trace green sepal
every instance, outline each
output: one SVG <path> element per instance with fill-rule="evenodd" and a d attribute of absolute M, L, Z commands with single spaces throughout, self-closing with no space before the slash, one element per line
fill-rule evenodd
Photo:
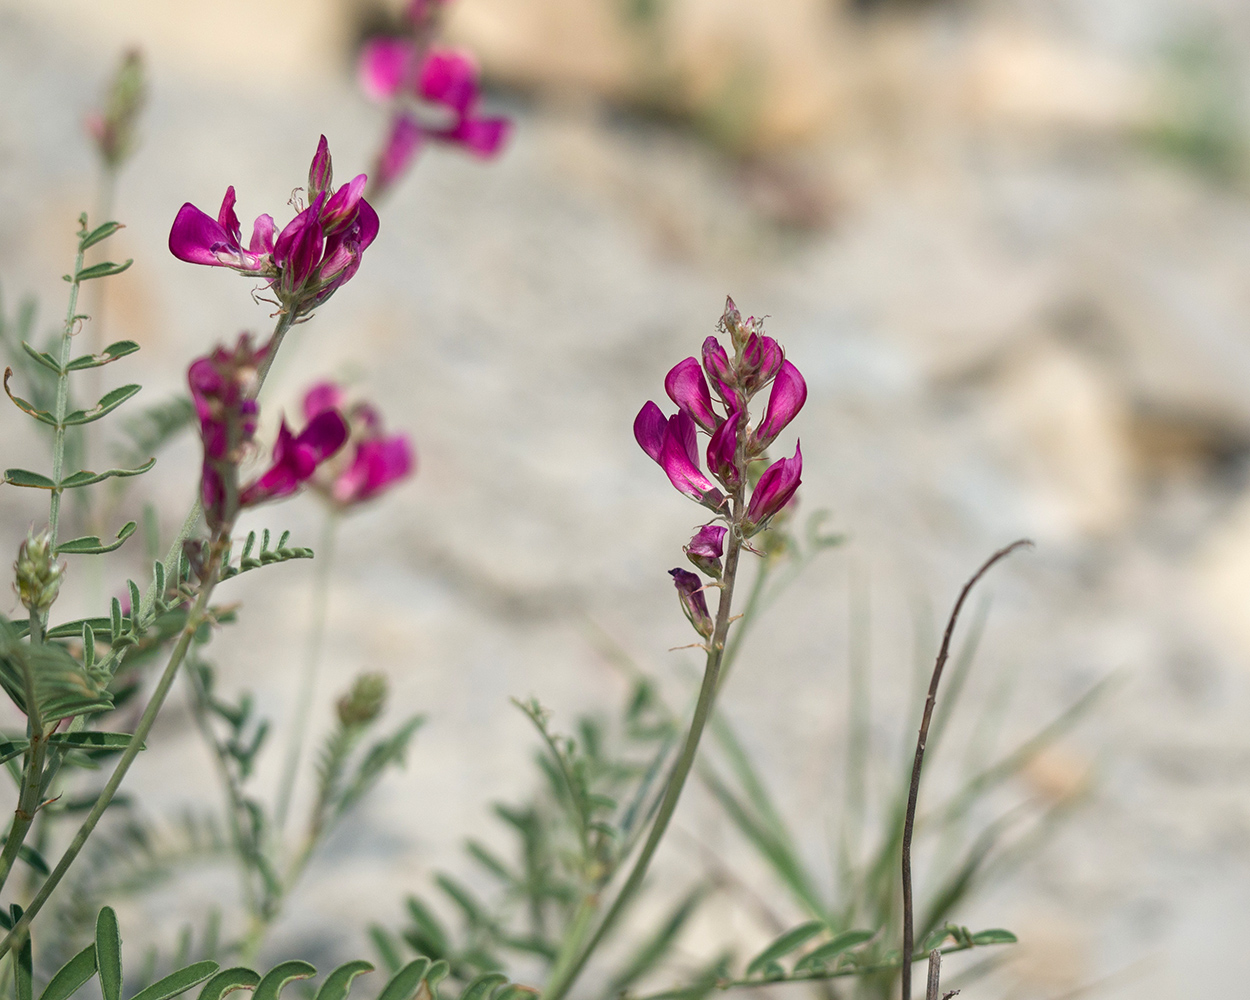
<path fill-rule="evenodd" d="M 131 1000 L 169 1000 L 213 976 L 220 967 L 216 961 L 204 960 L 173 972 L 137 993 Z"/>
<path fill-rule="evenodd" d="M 117 274 L 124 272 L 133 264 L 133 259 L 129 259 L 121 264 L 108 261 L 102 262 L 83 269 L 72 276 L 68 275 L 62 276 L 66 281 L 76 283 Z"/>
<path fill-rule="evenodd" d="M 356 960 L 342 965 L 332 971 L 326 978 L 315 995 L 315 1000 L 345 1000 L 350 991 L 353 980 L 358 976 L 374 971 L 375 967 L 371 963 L 361 960 Z"/>
<path fill-rule="evenodd" d="M 810 921 L 785 932 L 760 953 L 748 964 L 746 972 L 748 977 L 764 970 L 772 963 L 796 950 L 812 938 L 823 931 L 826 925 L 821 921 Z"/>
<path fill-rule="evenodd" d="M 131 521 L 124 525 L 117 535 L 115 541 L 106 544 L 97 536 L 85 536 L 73 539 L 60 544 L 56 548 L 56 554 L 78 554 L 91 555 L 108 553 L 120 548 L 136 529 L 136 522 Z"/>
<path fill-rule="evenodd" d="M 795 973 L 801 973 L 814 970 L 833 961 L 841 954 L 869 940 L 875 936 L 874 932 L 863 930 L 850 930 L 840 934 L 803 957 L 795 966 Z"/>
<path fill-rule="evenodd" d="M 108 238 L 125 225 L 115 221 L 110 221 L 104 223 L 79 238 L 79 250 L 83 251 Z"/>
<path fill-rule="evenodd" d="M 99 367 L 113 362 L 140 350 L 140 346 L 136 342 L 128 340 L 122 340 L 109 345 L 99 354 L 90 354 L 81 356 L 70 361 L 65 368 L 67 372 Z"/>
<path fill-rule="evenodd" d="M 120 1000 L 122 985 L 122 973 L 121 940 L 115 912 L 111 907 L 104 906 L 97 915 L 95 949 L 102 1000 Z"/>
<path fill-rule="evenodd" d="M 41 352 L 25 341 L 21 341 L 21 345 L 24 350 L 32 359 L 58 376 L 63 374 L 61 367 L 55 359 L 49 354 L 45 352 Z"/>
<path fill-rule="evenodd" d="M 478 976 L 468 983 L 460 995 L 459 1000 L 487 1000 L 496 987 L 506 984 L 510 980 L 506 974 L 498 972 L 489 972 Z"/>
<path fill-rule="evenodd" d="M 242 989 L 254 989 L 261 981 L 260 974 L 249 968 L 239 966 L 220 971 L 208 981 L 198 995 L 197 1000 L 222 1000 L 227 994 Z"/>
<path fill-rule="evenodd" d="M 63 422 L 63 426 L 72 426 L 85 424 L 97 421 L 120 406 L 140 391 L 142 387 L 137 384 L 128 384 L 114 389 L 105 394 L 99 401 L 95 407 L 89 410 L 76 410 L 66 415 Z"/>
<path fill-rule="evenodd" d="M 121 478 L 139 475 L 148 471 L 154 466 L 156 459 L 151 457 L 147 462 L 135 469 L 123 470 L 115 469 L 100 473 L 87 470 L 80 471 L 61 481 L 60 485 L 62 489 L 76 488 L 95 484 L 110 478 L 117 477 Z"/>
<path fill-rule="evenodd" d="M 316 968 L 305 961 L 292 960 L 278 964 L 261 979 L 254 992 L 254 1000 L 279 1000 L 280 993 L 285 986 L 294 980 L 310 978 L 316 974 Z"/>
<path fill-rule="evenodd" d="M 4 482 L 14 486 L 52 490 L 56 488 L 55 482 L 51 479 L 38 473 L 16 468 L 5 469 Z"/>
<path fill-rule="evenodd" d="M 80 951 L 56 972 L 40 995 L 39 1000 L 67 1000 L 94 976 L 97 968 L 95 947 L 93 943 Z"/>
<path fill-rule="evenodd" d="M 429 958 L 420 957 L 407 964 L 394 975 L 380 993 L 378 1000 L 413 1000 L 431 964 Z"/>

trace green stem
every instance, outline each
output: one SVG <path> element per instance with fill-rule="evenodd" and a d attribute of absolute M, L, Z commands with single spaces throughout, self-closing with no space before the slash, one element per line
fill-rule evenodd
<path fill-rule="evenodd" d="M 543 1000 L 560 1000 L 569 990 L 599 943 L 619 918 L 639 890 L 654 855 L 673 815 L 695 758 L 701 736 L 712 710 L 718 687 L 731 615 L 733 593 L 742 542 L 732 528 L 727 549 L 714 631 L 708 649 L 704 675 L 693 718 L 680 754 L 674 765 L 648 836 L 628 877 L 609 909 L 584 946 L 572 934 L 565 950 L 573 953 L 571 958 L 561 955 L 543 993 Z M 740 521 L 740 498 L 735 498 L 734 524 Z"/>
<path fill-rule="evenodd" d="M 75 262 L 65 323 L 62 333 L 58 360 L 60 368 L 57 381 L 52 478 L 55 485 L 51 493 L 50 508 L 50 527 L 52 546 L 55 547 L 59 522 L 62 491 L 60 485 L 63 472 L 66 428 L 64 421 L 68 411 L 69 391 L 69 374 L 67 367 L 71 359 L 71 346 L 80 285 L 77 276 L 82 271 L 85 251 L 80 240 Z M 80 217 L 81 235 L 87 234 L 87 217 L 85 213 Z"/>
<path fill-rule="evenodd" d="M 283 772 L 276 802 L 275 822 L 279 835 L 284 829 L 306 740 L 316 683 L 322 656 L 329 599 L 329 588 L 338 518 L 337 512 L 332 509 L 326 515 L 320 544 L 314 564 L 314 579 L 311 622 L 295 712 L 290 732 Z"/>
<path fill-rule="evenodd" d="M 224 529 L 214 541 L 203 585 L 164 670 L 126 749 L 91 810 L 57 864 L 10 933 L 0 940 L 0 958 L 8 953 L 13 946 L 23 940 L 32 921 L 45 904 L 85 845 L 88 838 L 112 801 L 130 767 L 143 745 L 167 696 L 196 632 L 206 617 L 209 601 L 216 584 L 229 533 Z"/>

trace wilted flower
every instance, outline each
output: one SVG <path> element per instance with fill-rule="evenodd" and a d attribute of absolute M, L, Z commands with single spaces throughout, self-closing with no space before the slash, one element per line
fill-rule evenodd
<path fill-rule="evenodd" d="M 350 440 L 355 446 L 347 460 L 327 465 L 314 484 L 318 491 L 340 506 L 350 506 L 371 499 L 411 475 L 415 467 L 415 454 L 409 437 L 404 434 L 387 435 L 383 433 L 381 419 L 375 408 L 366 403 L 359 403 L 345 411 L 350 429 Z M 342 410 L 346 395 L 340 387 L 330 382 L 316 384 L 306 393 L 303 404 L 306 416 L 311 420 L 326 409 Z"/>
<path fill-rule="evenodd" d="M 684 549 L 690 562 L 703 572 L 719 580 L 722 573 L 722 564 L 721 560 L 727 528 L 719 525 L 705 525 L 698 530 Z"/>
<path fill-rule="evenodd" d="M 18 558 L 14 565 L 16 585 L 21 602 L 32 615 L 44 615 L 57 598 L 66 566 L 57 562 L 50 529 L 46 528 L 38 532 L 30 531 L 19 547 Z"/>
<path fill-rule="evenodd" d="M 326 138 L 322 135 L 309 172 L 309 205 L 275 236 L 275 223 L 268 214 L 257 217 L 247 249 L 243 248 L 241 227 L 234 209 L 236 198 L 234 187 L 229 187 L 216 220 L 188 202 L 179 210 L 170 232 L 169 247 L 175 257 L 193 263 L 225 267 L 266 279 L 284 307 L 299 317 L 322 303 L 357 272 L 363 252 L 375 239 L 379 226 L 377 214 L 362 196 L 367 178 L 363 173 L 332 193 L 332 166 Z"/>
<path fill-rule="evenodd" d="M 687 618 L 698 633 L 705 638 L 711 638 L 714 626 L 704 595 L 702 580 L 695 574 L 680 568 L 675 568 L 669 571 L 677 590 L 681 606 Z"/>

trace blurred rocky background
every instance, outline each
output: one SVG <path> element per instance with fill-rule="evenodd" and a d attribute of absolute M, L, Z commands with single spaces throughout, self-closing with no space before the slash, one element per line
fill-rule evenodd
<path fill-rule="evenodd" d="M 516 117 L 515 140 L 497 163 L 432 149 L 382 211 L 382 230 L 358 277 L 291 339 L 269 398 L 290 410 L 315 377 L 349 377 L 419 444 L 419 476 L 344 526 L 336 566 L 320 712 L 359 669 L 384 669 L 394 681 L 393 709 L 429 713 L 406 772 L 391 777 L 313 870 L 274 944 L 275 951 L 360 955 L 368 919 L 399 921 L 403 897 L 440 865 L 459 871 L 462 836 L 497 837 L 486 804 L 531 788 L 533 736 L 507 697 L 538 695 L 569 728 L 578 711 L 614 712 L 625 690 L 604 636 L 684 698 L 696 666 L 666 573 L 699 518 L 632 442 L 632 415 L 713 328 L 727 294 L 767 324 L 808 379 L 812 397 L 795 425 L 806 454 L 802 512 L 826 509 L 849 543 L 818 561 L 752 637 L 724 701 L 818 865 L 838 820 L 851 625 L 869 628 L 875 749 L 884 783 L 896 780 L 914 671 L 962 581 L 993 548 L 1024 535 L 1039 543 L 991 580 L 994 598 L 961 725 L 976 726 L 975 705 L 1013 678 L 999 747 L 1013 747 L 1113 671 L 1122 681 L 1072 735 L 1033 763 L 1011 795 L 1074 803 L 1062 825 L 1019 865 L 982 888 L 964 922 L 1015 929 L 1024 943 L 968 996 L 1158 998 L 1234 995 L 1250 969 L 1250 497 L 1249 7 L 1215 0 L 454 0 L 448 34 L 479 55 L 491 84 L 488 105 Z M 96 173 L 82 128 L 123 48 L 140 46 L 150 66 L 151 99 L 139 150 L 118 185 L 119 252 L 137 262 L 105 290 L 106 335 L 143 344 L 133 366 L 149 403 L 179 392 L 186 364 L 212 342 L 271 322 L 236 275 L 179 264 L 164 249 L 169 224 L 183 200 L 211 211 L 233 183 L 245 218 L 282 209 L 324 131 L 341 178 L 367 168 L 385 123 L 354 86 L 353 59 L 361 39 L 397 23 L 398 10 L 378 0 L 219 0 L 212 4 L 0 0 L 0 291 L 7 316 L 25 294 L 38 297 L 40 330 L 56 327 L 78 211 L 94 206 Z M 228 584 L 242 621 L 212 645 L 225 686 L 254 690 L 282 729 L 310 604 L 310 568 L 294 563 Z M 218 794 L 177 696 L 134 773 L 144 808 L 159 814 Z M 770 883 L 705 794 L 693 791 L 659 870 L 697 873 L 709 850 L 765 895 Z M 191 498 L 197 447 L 186 438 L 147 477 L 170 535 Z M 42 468 L 45 454 L 15 409 L 0 410 L 0 464 Z M 716 910 L 682 944 L 694 956 L 730 935 L 752 947 L 768 930 Z M 321 513 L 306 497 L 253 518 L 315 545 Z M 41 498 L 7 488 L 0 510 L 7 546 L 44 515 Z M 207 899 L 221 884 L 208 876 L 173 883 L 169 900 Z M 934 795 L 965 767 L 955 752 L 931 765 Z M 138 551 L 110 559 L 117 574 L 142 572 Z"/>

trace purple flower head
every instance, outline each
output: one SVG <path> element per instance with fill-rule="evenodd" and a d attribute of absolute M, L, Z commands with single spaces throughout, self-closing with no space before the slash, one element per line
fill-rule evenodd
<path fill-rule="evenodd" d="M 705 525 L 698 530 L 684 549 L 690 562 L 703 572 L 716 579 L 720 579 L 722 572 L 722 564 L 721 560 L 727 528 L 720 525 Z"/>
<path fill-rule="evenodd" d="M 403 434 L 384 435 L 380 416 L 372 406 L 361 402 L 347 411 L 351 442 L 355 444 L 348 459 L 327 465 L 314 483 L 318 491 L 340 506 L 351 506 L 373 498 L 412 474 L 416 463 L 415 452 L 408 436 Z M 303 404 L 306 416 L 311 419 L 324 410 L 336 410 L 342 408 L 345 392 L 334 383 L 324 382 L 315 385 L 306 393 Z"/>
<path fill-rule="evenodd" d="M 236 198 L 235 191 L 232 185 L 227 190 L 216 220 L 189 203 L 185 203 L 176 215 L 169 237 L 169 248 L 175 257 L 188 262 L 213 266 L 225 266 L 241 272 L 266 274 L 269 264 L 264 239 L 265 230 L 272 231 L 272 219 L 264 215 L 256 220 L 249 249 L 243 249 L 240 223 L 234 210 Z"/>
<path fill-rule="evenodd" d="M 727 406 L 740 408 L 743 404 L 734 388 L 735 382 L 735 375 L 727 353 L 716 337 L 710 336 L 705 339 L 702 349 L 703 366 L 721 398 Z"/>
<path fill-rule="evenodd" d="M 498 152 L 510 131 L 511 123 L 507 118 L 479 116 L 476 109 L 480 99 L 479 70 L 471 55 L 460 50 L 435 48 L 428 52 L 419 72 L 417 87 L 418 95 L 453 112 L 453 123 L 443 128 L 431 128 L 426 130 L 431 137 L 456 144 L 481 157 L 490 157 Z"/>
<path fill-rule="evenodd" d="M 680 568 L 675 568 L 669 571 L 677 590 L 682 610 L 696 631 L 704 638 L 710 638 L 713 632 L 714 624 L 709 612 L 703 590 L 702 579 L 695 574 Z"/>
<path fill-rule="evenodd" d="M 267 355 L 268 346 L 253 348 L 249 334 L 243 333 L 233 350 L 218 346 L 210 355 L 196 360 L 188 369 L 188 381 L 200 425 L 204 452 L 201 483 L 201 497 L 208 525 L 215 531 L 234 517 L 238 509 L 238 466 L 245 456 L 256 430 L 258 409 L 254 396 L 258 381 L 258 370 Z"/>
<path fill-rule="evenodd" d="M 248 249 L 243 249 L 240 225 L 234 210 L 235 194 L 233 186 L 228 189 L 216 221 L 189 203 L 183 205 L 174 221 L 169 238 L 170 251 L 180 259 L 194 263 L 226 267 L 265 278 L 286 309 L 301 317 L 330 297 L 358 269 L 361 255 L 379 231 L 377 215 L 362 196 L 366 178 L 361 174 L 335 192 L 332 188 L 332 165 L 327 141 L 322 135 L 308 172 L 310 204 L 275 236 L 274 220 L 266 214 L 256 219 Z"/>
<path fill-rule="evenodd" d="M 745 519 L 744 529 L 748 537 L 762 529 L 768 521 L 792 499 L 801 481 L 802 463 L 801 448 L 797 442 L 794 458 L 777 460 L 763 472 L 752 494 Z"/>
<path fill-rule="evenodd" d="M 709 469 L 728 490 L 734 490 L 741 480 L 737 450 L 740 420 L 740 410 L 730 410 L 728 417 L 711 437 L 706 452 Z"/>
<path fill-rule="evenodd" d="M 697 359 L 690 357 L 680 362 L 670 370 L 665 379 L 665 388 L 671 400 L 699 426 L 711 435 L 722 422 L 713 411 L 710 393 L 702 370 Z"/>
<path fill-rule="evenodd" d="M 773 338 L 759 334 L 752 334 L 748 339 L 743 350 L 742 361 L 742 368 L 739 373 L 739 382 L 748 393 L 752 395 L 774 378 L 780 369 L 784 359 L 784 352 Z"/>
<path fill-rule="evenodd" d="M 255 481 L 241 491 L 239 501 L 241 506 L 245 507 L 288 496 L 312 477 L 318 466 L 341 448 L 348 438 L 349 430 L 346 420 L 337 410 L 325 410 L 312 418 L 304 429 L 298 435 L 292 434 L 286 422 L 282 421 L 274 448 L 271 467 Z"/>
<path fill-rule="evenodd" d="M 755 432 L 755 446 L 761 450 L 768 447 L 789 422 L 794 418 L 804 405 L 807 397 L 807 388 L 804 378 L 795 366 L 786 359 L 781 365 L 774 382 L 765 414 Z"/>

